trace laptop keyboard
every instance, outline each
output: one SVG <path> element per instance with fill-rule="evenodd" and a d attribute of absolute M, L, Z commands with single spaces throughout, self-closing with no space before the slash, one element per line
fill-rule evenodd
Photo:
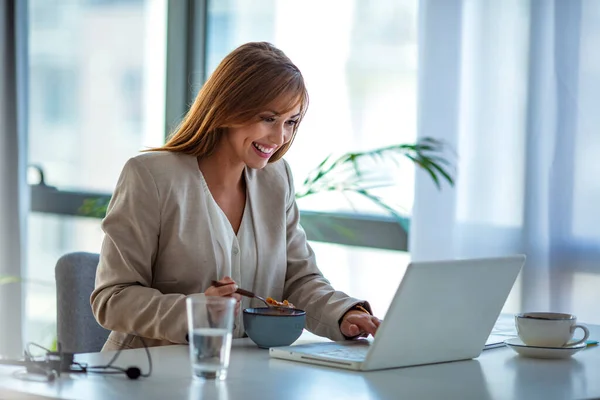
<path fill-rule="evenodd" d="M 325 349 L 317 352 L 316 354 L 320 356 L 332 357 L 345 360 L 352 361 L 364 361 L 369 350 L 369 344 L 365 343 L 360 345 L 354 344 L 347 345 L 339 344 L 333 348 L 329 349 Z"/>

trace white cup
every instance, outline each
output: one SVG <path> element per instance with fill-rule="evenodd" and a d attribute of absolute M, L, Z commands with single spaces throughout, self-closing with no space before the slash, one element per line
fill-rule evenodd
<path fill-rule="evenodd" d="M 526 345 L 542 347 L 564 347 L 565 345 L 572 346 L 585 342 L 589 336 L 589 331 L 585 326 L 577 324 L 577 318 L 570 314 L 543 312 L 533 312 L 531 313 L 524 313 L 515 315 L 515 321 L 517 332 L 519 337 Z M 573 338 L 574 333 L 577 328 L 583 329 L 584 335 L 582 339 L 572 343 L 568 342 Z"/>

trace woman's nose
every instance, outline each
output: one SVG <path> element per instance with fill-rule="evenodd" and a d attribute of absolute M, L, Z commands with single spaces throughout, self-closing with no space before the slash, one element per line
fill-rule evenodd
<path fill-rule="evenodd" d="M 276 125 L 272 134 L 272 138 L 271 139 L 275 145 L 281 145 L 285 143 L 288 139 L 287 135 L 288 133 L 285 125 Z"/>

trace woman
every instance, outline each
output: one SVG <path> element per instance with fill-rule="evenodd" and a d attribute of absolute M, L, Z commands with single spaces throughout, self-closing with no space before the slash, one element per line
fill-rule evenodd
<path fill-rule="evenodd" d="M 164 146 L 130 159 L 124 166 L 102 226 L 105 234 L 91 303 L 95 317 L 102 326 L 112 331 L 103 350 L 143 346 L 137 335 L 143 336 L 147 345 L 187 344 L 186 295 L 201 293 L 212 296 L 232 296 L 238 300 L 234 337 L 243 337 L 244 329 L 240 307 L 261 306 L 254 300 L 242 298 L 234 292 L 238 286 L 280 300 L 286 299 L 307 312 L 307 328 L 316 334 L 338 340 L 376 332 L 380 320 L 371 315 L 369 305 L 332 288 L 316 266 L 314 255 L 299 224 L 299 218 L 289 166 L 281 158 L 289 148 L 308 105 L 308 96 L 300 70 L 280 51 L 268 43 L 249 43 L 239 47 L 227 56 L 204 85 L 179 128 Z M 210 281 L 219 280 L 230 285 L 213 287 Z"/>

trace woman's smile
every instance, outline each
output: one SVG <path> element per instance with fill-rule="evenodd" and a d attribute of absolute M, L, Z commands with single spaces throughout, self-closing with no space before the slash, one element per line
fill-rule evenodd
<path fill-rule="evenodd" d="M 270 158 L 276 149 L 276 147 L 274 146 L 267 146 L 256 142 L 252 142 L 252 146 L 257 154 L 261 157 L 264 158 Z"/>

